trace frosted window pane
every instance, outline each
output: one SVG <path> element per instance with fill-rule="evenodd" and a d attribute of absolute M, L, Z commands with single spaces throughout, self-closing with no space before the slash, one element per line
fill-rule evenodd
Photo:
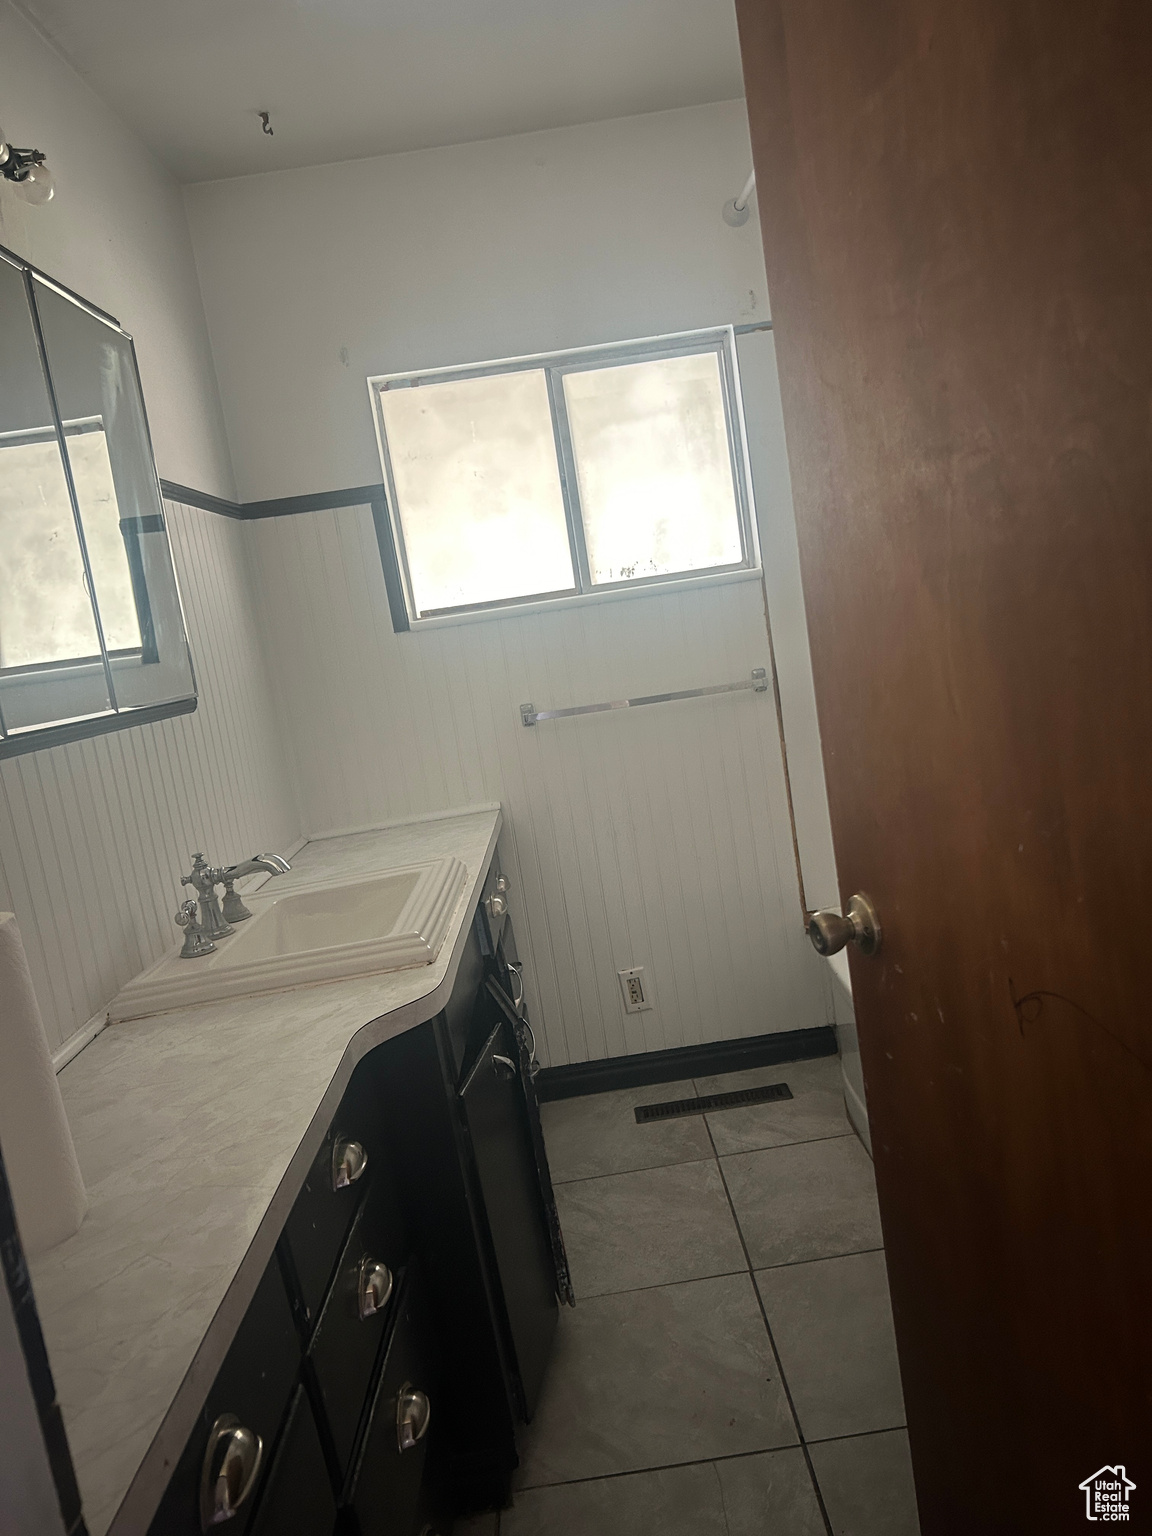
<path fill-rule="evenodd" d="M 100 654 L 71 506 L 55 437 L 0 446 L 0 667 L 21 667 Z"/>
<path fill-rule="evenodd" d="M 100 654 L 67 487 L 54 436 L 0 445 L 0 667 L 16 667 L 79 659 Z M 142 639 L 105 437 L 100 429 L 67 436 L 67 446 L 84 522 L 85 536 L 99 600 L 108 649 L 139 649 Z"/>
<path fill-rule="evenodd" d="M 740 563 L 743 557 L 737 503 L 733 483 L 718 356 L 709 352 L 564 374 L 564 384 L 592 582 L 606 583 Z"/>
<path fill-rule="evenodd" d="M 382 391 L 381 405 L 416 609 L 423 612 L 574 589 L 574 578 L 544 372 L 526 371 Z"/>
<path fill-rule="evenodd" d="M 106 434 L 99 430 L 66 435 L 66 445 L 73 472 L 106 642 L 110 651 L 136 649 L 141 646 L 139 620 L 124 538 L 120 529 L 120 514 L 109 457 Z"/>

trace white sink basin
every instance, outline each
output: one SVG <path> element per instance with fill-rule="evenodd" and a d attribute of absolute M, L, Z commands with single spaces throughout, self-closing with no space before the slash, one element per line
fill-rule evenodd
<path fill-rule="evenodd" d="M 110 1006 L 109 1019 L 116 1022 L 193 1004 L 429 964 L 435 961 L 466 880 L 467 870 L 457 858 L 346 879 L 291 885 L 278 894 L 275 879 L 246 901 L 253 915 L 217 943 L 214 953 L 193 959 L 180 958 L 179 947 L 125 986 Z"/>

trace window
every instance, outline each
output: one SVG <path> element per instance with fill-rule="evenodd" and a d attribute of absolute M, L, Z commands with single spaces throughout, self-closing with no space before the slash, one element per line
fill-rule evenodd
<path fill-rule="evenodd" d="M 732 330 L 724 329 L 637 343 L 371 380 L 391 522 L 409 617 L 412 621 L 754 568 L 757 562 L 747 487 Z"/>

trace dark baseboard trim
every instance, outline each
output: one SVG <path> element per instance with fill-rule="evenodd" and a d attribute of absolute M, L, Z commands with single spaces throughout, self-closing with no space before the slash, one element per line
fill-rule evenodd
<path fill-rule="evenodd" d="M 536 1080 L 538 1098 L 543 1102 L 593 1094 L 620 1088 L 648 1086 L 690 1078 L 837 1055 L 835 1029 L 829 1025 L 560 1066 L 541 1070 Z"/>

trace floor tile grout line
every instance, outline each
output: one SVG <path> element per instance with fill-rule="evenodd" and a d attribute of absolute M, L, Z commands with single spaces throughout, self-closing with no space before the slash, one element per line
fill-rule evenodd
<path fill-rule="evenodd" d="M 757 1270 L 753 1270 L 753 1274 L 779 1268 L 794 1267 L 804 1264 L 827 1263 L 836 1261 L 848 1257 L 852 1257 L 875 1253 L 881 1253 L 885 1251 L 883 1244 L 873 1248 L 847 1250 L 839 1253 L 819 1255 L 793 1260 L 761 1264 Z"/>
<path fill-rule="evenodd" d="M 675 1286 L 702 1283 L 712 1279 L 725 1278 L 743 1274 L 747 1271 L 743 1268 L 727 1269 L 704 1275 L 697 1275 L 676 1279 L 658 1281 L 651 1284 L 641 1285 L 592 1294 L 577 1294 L 578 1302 L 588 1303 L 604 1299 L 643 1293 L 654 1290 L 667 1289 Z"/>
<path fill-rule="evenodd" d="M 578 1300 L 586 1303 L 608 1298 L 646 1292 L 678 1285 L 685 1285 L 750 1272 L 754 1278 L 757 1273 L 783 1268 L 808 1264 L 832 1262 L 844 1258 L 885 1252 L 883 1247 L 861 1250 L 851 1250 L 840 1253 L 761 1265 L 758 1269 L 749 1270 L 747 1262 L 740 1269 L 726 1269 L 709 1273 L 662 1280 L 648 1284 L 622 1288 L 605 1292 L 584 1293 L 578 1294 Z M 737 1233 L 742 1236 L 737 1222 Z M 727 1203 L 731 1214 L 731 1202 Z"/>
<path fill-rule="evenodd" d="M 856 1135 L 851 1129 L 847 1131 L 832 1133 L 826 1136 L 809 1137 L 793 1141 L 777 1143 L 769 1146 L 746 1148 L 733 1152 L 715 1153 L 718 1159 L 758 1155 L 763 1152 L 783 1151 L 798 1146 L 812 1145 L 826 1140 L 847 1139 Z"/>
<path fill-rule="evenodd" d="M 816 1474 L 769 1320 L 764 1302 L 756 1283 L 751 1258 L 724 1172 L 722 1160 L 717 1152 L 711 1130 L 704 1118 L 731 1213 L 745 1256 L 749 1278 L 760 1313 L 798 1439 L 805 1461 L 827 1536 L 835 1536 Z"/>
<path fill-rule="evenodd" d="M 764 1455 L 773 1455 L 792 1450 L 802 1450 L 800 1442 L 788 1442 L 747 1451 L 734 1452 L 687 1461 L 680 1461 L 592 1474 L 588 1476 L 568 1478 L 551 1483 L 539 1483 L 520 1485 L 516 1492 L 573 1486 L 594 1482 L 607 1481 L 632 1476 L 642 1476 L 655 1472 L 672 1471 L 683 1467 L 708 1466 L 721 1462 L 732 1462 Z"/>
<path fill-rule="evenodd" d="M 695 1157 L 675 1162 L 654 1164 L 639 1168 L 614 1171 L 580 1176 L 570 1179 L 557 1178 L 553 1173 L 552 1181 L 555 1188 L 559 1188 L 569 1184 L 586 1183 L 601 1179 L 623 1177 L 633 1174 L 653 1172 L 666 1168 L 686 1167 L 715 1160 L 713 1153 L 700 1157 Z"/>
<path fill-rule="evenodd" d="M 826 1140 L 845 1139 L 855 1136 L 855 1131 L 836 1132 L 826 1136 L 813 1137 L 756 1148 L 748 1148 L 733 1152 L 719 1153 L 711 1136 L 711 1129 L 707 1124 L 707 1115 L 701 1115 L 713 1146 L 711 1154 L 705 1157 L 694 1157 L 673 1162 L 651 1164 L 640 1168 L 617 1170 L 568 1178 L 558 1177 L 553 1172 L 552 1179 L 554 1187 L 558 1188 L 568 1184 L 584 1183 L 603 1178 L 612 1178 L 654 1171 L 661 1168 L 682 1167 L 701 1162 L 753 1155 L 763 1152 L 777 1151 L 799 1146 L 810 1145 Z"/>
<path fill-rule="evenodd" d="M 840 1442 L 846 1440 L 854 1440 L 872 1437 L 883 1434 L 907 1432 L 907 1425 L 905 1421 L 899 1424 L 886 1426 L 870 1430 L 857 1431 L 847 1435 L 831 1436 L 823 1436 L 806 1443 L 813 1445 L 821 1445 Z"/>

